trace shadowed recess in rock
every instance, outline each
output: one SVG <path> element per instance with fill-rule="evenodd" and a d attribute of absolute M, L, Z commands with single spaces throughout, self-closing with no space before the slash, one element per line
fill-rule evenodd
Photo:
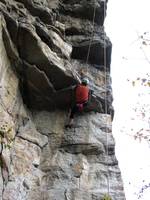
<path fill-rule="evenodd" d="M 97 1 L 91 0 L 89 1 L 83 0 L 79 2 L 80 1 L 69 0 L 71 1 L 62 0 L 63 4 L 61 4 L 61 8 L 60 11 L 65 14 L 68 15 L 70 15 L 78 18 L 87 19 L 91 21 L 93 20 L 93 13 L 95 8 L 96 10 L 95 17 L 95 21 L 97 24 L 102 26 L 104 22 L 104 17 L 105 19 L 106 12 L 104 8 L 104 6 L 106 6 L 104 2 L 106 1 Z"/>
<path fill-rule="evenodd" d="M 85 62 L 89 45 L 87 38 L 91 34 L 91 30 L 87 33 L 84 31 L 82 42 L 70 38 L 67 44 L 67 38 L 65 39 L 62 33 L 62 20 L 58 23 L 57 19 L 61 16 L 62 8 L 64 4 L 67 10 L 71 4 L 73 9 L 75 5 L 80 9 L 74 10 L 70 17 L 75 19 L 76 15 L 76 12 L 80 13 L 82 17 L 80 19 L 81 26 L 79 32 L 85 27 L 81 22 L 84 18 L 84 13 L 89 12 L 87 20 L 91 19 L 94 10 L 94 6 L 103 13 L 103 2 L 99 2 L 90 9 L 93 1 L 89 1 L 85 8 L 86 1 L 84 1 L 79 4 L 74 1 L 68 2 L 63 0 L 63 4 L 58 6 L 59 12 L 58 11 L 59 16 L 54 19 L 50 26 L 47 22 L 48 17 L 44 17 L 45 21 L 44 21 L 42 16 L 50 16 L 50 22 L 54 13 L 51 13 L 50 9 L 46 9 L 41 1 L 37 2 L 33 1 L 16 0 L 18 1 L 10 1 L 6 5 L 4 1 L 2 5 L 4 9 L 1 9 L 2 12 L 6 21 L 6 26 L 4 20 L 3 27 L 3 35 L 5 47 L 8 55 L 20 79 L 21 93 L 23 96 L 24 103 L 33 109 L 43 110 L 52 110 L 57 108 L 64 109 L 68 109 L 73 104 L 74 98 L 74 93 L 71 88 L 71 86 L 77 84 L 81 77 L 79 73 L 76 73 L 76 69 L 71 65 L 70 61 L 72 58 L 84 60 Z M 101 66 L 104 65 L 104 47 L 103 40 L 93 40 L 92 42 L 88 62 Z M 93 95 L 85 111 L 105 112 L 103 98 Z M 107 69 L 109 69 L 110 65 L 111 44 L 107 37 L 106 58 Z M 71 20 L 70 23 L 66 19 L 66 25 L 71 28 Z M 106 37 L 102 33 L 104 30 L 100 28 L 100 33 L 102 37 Z M 44 5 L 50 5 L 50 3 L 45 1 Z M 73 37 L 79 33 L 73 32 Z M 54 24 L 60 24 L 55 28 Z M 110 109 L 108 109 L 108 113 L 111 113 Z M 68 15 L 66 10 L 65 16 Z M 92 22 L 88 22 L 90 28 L 90 23 L 93 23 Z M 78 26 L 74 27 L 78 30 Z M 95 20 L 97 20 L 96 16 Z"/>
<path fill-rule="evenodd" d="M 106 65 L 107 70 L 110 70 L 110 65 L 111 59 L 110 61 L 111 55 L 111 43 L 109 43 L 104 46 L 104 44 L 100 43 L 102 42 L 97 40 L 97 41 L 93 39 L 91 43 L 89 56 L 88 58 L 88 62 L 92 64 L 101 65 Z M 74 46 L 73 45 L 72 58 L 83 60 L 86 61 L 87 59 L 88 49 L 90 44 L 90 40 L 85 42 L 80 42 L 78 45 Z M 104 43 L 106 42 L 104 38 Z"/>

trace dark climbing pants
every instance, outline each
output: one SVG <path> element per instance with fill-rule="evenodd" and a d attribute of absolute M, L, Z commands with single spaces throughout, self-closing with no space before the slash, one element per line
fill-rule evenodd
<path fill-rule="evenodd" d="M 70 115 L 70 119 L 73 119 L 75 114 L 75 113 L 80 112 L 81 112 L 79 106 L 79 104 L 76 104 L 72 107 Z M 83 104 L 83 108 L 85 108 L 87 106 L 87 102 L 83 102 L 85 103 L 81 103 Z"/>

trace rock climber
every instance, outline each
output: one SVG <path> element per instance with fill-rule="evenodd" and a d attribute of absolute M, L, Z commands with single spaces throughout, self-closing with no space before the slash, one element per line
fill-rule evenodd
<path fill-rule="evenodd" d="M 69 123 L 64 127 L 69 128 L 71 128 L 73 125 L 73 121 L 75 113 L 80 112 L 82 111 L 85 106 L 86 108 L 89 98 L 89 89 L 88 84 L 89 86 L 89 80 L 87 78 L 83 78 L 80 84 L 78 84 L 75 88 L 75 102 L 73 106 L 72 107 L 71 112 L 69 118 Z"/>

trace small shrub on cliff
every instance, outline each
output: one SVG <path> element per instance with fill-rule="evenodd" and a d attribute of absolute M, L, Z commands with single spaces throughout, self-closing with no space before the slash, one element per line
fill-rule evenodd
<path fill-rule="evenodd" d="M 113 199 L 109 196 L 111 195 L 105 194 L 103 198 L 100 200 L 111 200 Z"/>
<path fill-rule="evenodd" d="M 9 126 L 8 122 L 4 122 L 6 123 L 0 125 L 0 141 L 5 147 L 10 148 L 13 140 L 12 135 L 12 129 L 13 131 L 12 127 Z"/>

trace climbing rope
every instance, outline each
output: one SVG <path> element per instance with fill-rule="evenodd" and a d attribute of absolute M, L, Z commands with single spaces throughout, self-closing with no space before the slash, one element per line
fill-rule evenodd
<path fill-rule="evenodd" d="M 94 26 L 95 22 L 96 8 L 96 1 L 94 1 L 94 9 L 93 7 L 94 11 L 93 9 L 92 25 L 92 31 L 90 37 L 90 41 L 89 42 L 87 54 L 86 59 L 86 69 L 84 69 L 82 68 L 80 72 L 81 78 L 83 76 L 87 76 L 88 68 L 88 62 L 90 54 L 91 48 L 92 43 L 94 35 Z"/>
<path fill-rule="evenodd" d="M 105 102 L 105 112 L 106 116 L 108 112 L 107 99 L 107 68 L 106 63 L 107 65 L 106 60 L 106 39 L 104 35 L 104 41 L 103 39 L 104 45 L 104 78 L 105 76 L 104 81 L 105 98 L 104 96 Z M 106 130 L 106 159 L 107 173 L 107 177 L 106 175 L 107 181 L 107 194 L 105 194 L 103 198 L 104 200 L 106 199 L 111 200 L 110 193 L 110 187 L 109 172 L 109 165 L 108 167 L 109 162 L 108 158 L 109 154 L 108 149 L 108 134 Z M 106 10 L 106 1 L 104 1 L 104 13 L 103 11 L 104 18 L 105 20 Z M 106 127 L 108 123 L 107 115 L 106 118 Z"/>
<path fill-rule="evenodd" d="M 92 26 L 93 27 L 92 30 L 91 37 L 90 38 L 90 42 L 88 47 L 88 51 L 86 61 L 87 68 L 89 66 L 87 65 L 90 53 L 92 41 L 93 41 L 94 33 L 94 25 L 95 21 L 96 7 L 96 0 L 94 4 L 94 6 L 95 4 L 93 13 Z"/>
<path fill-rule="evenodd" d="M 109 113 L 108 112 L 107 99 L 107 75 L 106 58 L 106 40 L 104 35 L 104 42 L 103 40 L 104 44 L 104 83 L 105 97 L 104 95 L 105 103 L 104 101 L 105 105 L 105 114 Z M 106 132 L 106 154 L 107 160 L 106 158 L 107 172 L 107 194 L 105 194 L 103 198 L 104 200 L 107 199 L 111 200 L 111 198 L 109 194 L 110 192 L 110 183 L 109 176 L 108 157 L 109 156 L 108 153 L 108 135 Z M 92 27 L 93 27 L 90 40 L 88 48 L 87 56 L 86 61 L 86 74 L 88 70 L 88 62 L 90 54 L 91 47 L 94 35 L 94 27 L 96 11 L 96 2 L 95 0 L 93 15 L 92 23 Z M 104 18 L 105 20 L 106 8 L 106 1 L 104 1 L 104 13 L 103 11 Z M 106 125 L 108 124 L 107 117 L 106 118 Z"/>

